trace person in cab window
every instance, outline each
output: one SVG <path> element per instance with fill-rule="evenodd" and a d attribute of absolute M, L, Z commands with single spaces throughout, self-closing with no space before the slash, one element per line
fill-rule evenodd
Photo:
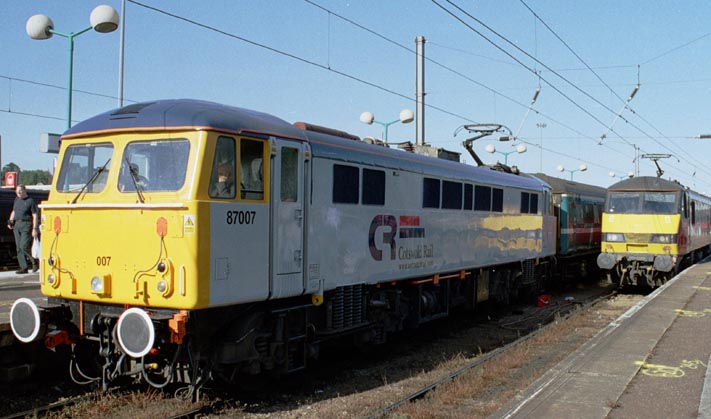
<path fill-rule="evenodd" d="M 147 179 L 143 176 L 139 174 L 139 168 L 137 164 L 133 163 L 130 164 L 130 170 L 128 165 L 124 162 L 121 173 L 118 187 L 121 192 L 136 191 L 135 185 L 142 190 L 146 189 L 147 183 Z M 133 177 L 135 176 L 135 182 Z"/>
<path fill-rule="evenodd" d="M 235 187 L 231 165 L 227 164 L 219 164 L 217 171 L 217 182 L 212 185 L 208 194 L 212 197 L 221 198 L 233 198 L 235 195 Z"/>

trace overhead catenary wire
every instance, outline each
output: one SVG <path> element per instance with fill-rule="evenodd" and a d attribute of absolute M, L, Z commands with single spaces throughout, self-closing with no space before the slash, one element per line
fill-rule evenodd
<path fill-rule="evenodd" d="M 604 140 L 616 121 L 621 118 L 621 114 L 625 109 L 629 109 L 633 114 L 641 119 L 666 139 L 668 139 L 664 134 L 648 121 L 630 107 L 629 104 L 640 88 L 639 73 L 640 65 L 637 65 L 637 85 L 628 98 L 625 100 L 610 86 L 602 78 L 568 43 L 559 36 L 553 28 L 549 25 L 523 0 L 519 0 L 530 13 L 539 21 L 568 49 L 603 85 L 624 104 L 623 108 L 619 111 L 611 124 L 609 129 L 600 137 L 600 143 Z M 643 63 L 646 64 L 659 58 L 711 35 L 711 32 L 708 33 L 682 45 L 671 49 Z M 636 127 L 641 132 L 647 135 L 647 137 L 653 140 L 669 151 L 673 151 L 642 130 Z M 688 159 L 701 164 L 695 157 L 682 148 L 679 149 L 687 155 Z"/>
<path fill-rule="evenodd" d="M 528 108 L 529 106 L 501 92 L 473 79 L 465 74 L 428 57 L 424 57 L 426 61 L 446 70 L 488 91 L 524 108 Z M 375 31 L 367 27 L 318 4 L 310 0 L 304 0 L 305 2 L 314 6 L 355 26 L 375 36 L 414 54 L 414 50 Z M 535 108 L 531 108 L 534 112 L 542 117 L 575 133 L 583 137 L 595 141 L 594 137 L 586 135 L 578 130 Z M 508 63 L 515 65 L 515 63 Z M 432 44 L 431 40 L 429 43 Z"/>
<path fill-rule="evenodd" d="M 500 38 L 530 58 L 537 62 L 582 93 L 600 105 L 605 109 L 615 114 L 615 111 L 605 105 L 556 72 L 551 68 L 525 51 L 490 27 L 454 3 L 450 0 L 444 0 L 465 15 L 483 26 Z M 450 10 L 446 8 L 435 0 L 430 0 L 441 9 L 492 45 L 517 62 L 523 67 L 529 71 L 535 74 L 534 70 L 483 34 L 483 33 L 470 25 Z M 542 77 L 540 78 L 553 89 L 603 126 L 608 127 L 603 122 L 593 115 L 551 83 L 546 79 Z M 625 118 L 621 117 L 625 122 L 656 142 L 665 149 L 673 153 L 674 151 Z M 610 131 L 614 133 L 621 139 L 631 145 L 627 139 L 614 130 Z"/>
<path fill-rule="evenodd" d="M 272 52 L 292 59 L 333 73 L 352 80 L 405 99 L 414 103 L 415 99 L 407 95 L 355 76 L 346 72 L 334 69 L 328 65 L 324 65 L 304 58 L 299 56 L 249 39 L 203 23 L 166 11 L 162 9 L 141 3 L 135 0 L 126 0 L 130 3 L 153 11 L 220 34 Z M 467 121 L 474 122 L 467 117 L 455 113 L 434 105 L 426 104 L 427 107 L 438 111 Z"/>

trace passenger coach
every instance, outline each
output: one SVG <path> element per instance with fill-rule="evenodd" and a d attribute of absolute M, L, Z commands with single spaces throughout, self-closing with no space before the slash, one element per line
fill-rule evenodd
<path fill-rule="evenodd" d="M 555 220 L 550 211 L 550 187 L 539 179 L 499 172 L 366 143 L 343 132 L 302 123 L 291 124 L 268 114 L 201 101 L 171 100 L 135 104 L 99 115 L 75 126 L 63 135 L 57 175 L 48 200 L 42 206 L 43 254 L 40 287 L 51 305 L 38 307 L 28 299 L 17 300 L 11 311 L 13 332 L 24 342 L 44 338 L 48 347 L 70 344 L 74 354 L 70 372 L 77 382 L 100 382 L 104 387 L 121 375 L 136 375 L 158 388 L 174 380 L 186 381 L 192 395 L 212 376 L 239 382 L 243 377 L 264 372 L 278 374 L 301 370 L 323 340 L 348 334 L 362 345 L 382 343 L 389 333 L 449 315 L 456 307 L 471 307 L 485 300 L 507 301 L 521 292 L 536 292 L 549 277 L 550 258 L 555 252 Z"/>
<path fill-rule="evenodd" d="M 711 199 L 687 188 L 676 182 L 653 177 L 639 177 L 621 181 L 609 187 L 602 226 L 603 235 L 601 253 L 597 260 L 601 269 L 608 271 L 608 278 L 622 285 L 640 285 L 652 287 L 660 286 L 678 272 L 681 267 L 695 262 L 708 255 L 711 242 Z"/>

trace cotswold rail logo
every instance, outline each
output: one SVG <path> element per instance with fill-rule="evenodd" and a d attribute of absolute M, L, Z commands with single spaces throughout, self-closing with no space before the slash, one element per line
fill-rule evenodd
<path fill-rule="evenodd" d="M 434 257 L 434 245 L 423 244 L 421 239 L 425 239 L 425 228 L 420 226 L 420 217 L 403 215 L 398 217 L 391 215 L 381 214 L 374 217 L 371 223 L 368 236 L 370 253 L 374 260 L 382 262 L 384 253 L 389 253 L 389 260 L 398 260 L 409 261 Z M 401 269 L 407 269 L 428 266 L 433 263 L 415 262 L 401 265 Z M 376 243 L 376 236 L 381 239 L 383 249 L 379 248 L 379 243 Z M 413 245 L 411 239 L 418 239 Z M 402 238 L 402 243 L 397 242 Z"/>

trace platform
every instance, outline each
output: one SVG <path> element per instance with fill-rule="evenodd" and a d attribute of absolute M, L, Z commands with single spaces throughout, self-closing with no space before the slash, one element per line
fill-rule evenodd
<path fill-rule="evenodd" d="M 707 259 L 682 272 L 666 284 L 646 297 L 519 394 L 510 403 L 491 416 L 497 418 L 697 418 L 711 419 L 711 291 L 711 259 Z"/>

